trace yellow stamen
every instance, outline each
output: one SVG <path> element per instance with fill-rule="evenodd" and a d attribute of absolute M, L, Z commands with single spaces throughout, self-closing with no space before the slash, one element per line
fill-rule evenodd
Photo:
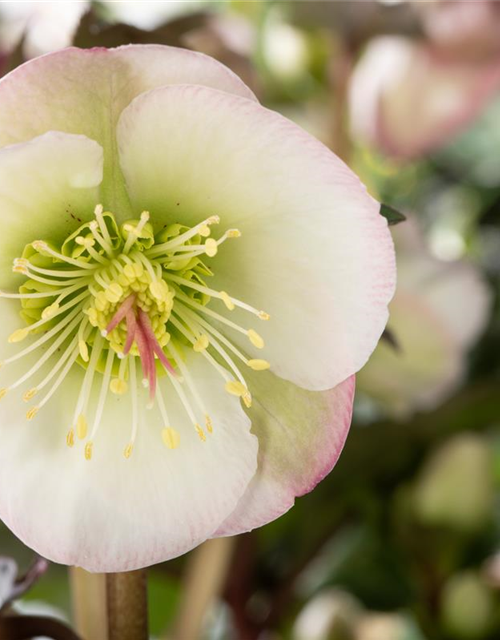
<path fill-rule="evenodd" d="M 235 309 L 235 306 L 230 297 L 225 291 L 220 291 L 220 295 L 221 299 L 227 308 L 231 311 Z"/>
<path fill-rule="evenodd" d="M 251 392 L 245 392 L 247 393 L 243 394 L 242 399 L 246 407 L 249 408 L 252 406 L 252 397 L 250 393 Z"/>
<path fill-rule="evenodd" d="M 8 392 L 8 389 L 6 388 L 1 388 L 0 391 L 0 400 L 5 397 Z"/>
<path fill-rule="evenodd" d="M 213 423 L 210 417 L 211 416 L 205 415 L 205 422 L 206 428 L 209 434 L 211 434 L 213 431 Z"/>
<path fill-rule="evenodd" d="M 209 228 L 208 224 L 204 224 L 206 225 L 201 225 L 198 230 L 199 234 L 203 237 L 209 237 L 211 232 L 210 228 Z"/>
<path fill-rule="evenodd" d="M 86 343 L 83 339 L 79 340 L 78 345 L 80 355 L 84 362 L 88 362 L 89 360 L 89 353 L 87 343 Z"/>
<path fill-rule="evenodd" d="M 247 364 L 250 368 L 256 371 L 262 371 L 266 370 L 270 368 L 270 364 L 268 361 L 261 359 L 250 359 Z"/>
<path fill-rule="evenodd" d="M 225 384 L 225 390 L 229 393 L 236 396 L 241 397 L 248 393 L 248 390 L 242 382 L 238 381 L 230 381 Z"/>
<path fill-rule="evenodd" d="M 19 329 L 15 331 L 9 336 L 8 341 L 10 343 L 16 343 L 21 341 L 25 339 L 29 333 L 29 329 L 25 328 L 21 329 Z"/>
<path fill-rule="evenodd" d="M 24 401 L 27 402 L 30 400 L 37 394 L 38 390 L 37 388 L 32 388 L 24 393 L 23 398 Z"/>
<path fill-rule="evenodd" d="M 31 420 L 35 417 L 39 410 L 39 407 L 35 406 L 28 410 L 28 411 L 26 414 L 26 416 L 27 420 Z"/>
<path fill-rule="evenodd" d="M 261 349 L 264 347 L 264 341 L 262 337 L 255 331 L 253 329 L 249 329 L 247 333 L 248 337 L 250 341 L 256 348 Z"/>
<path fill-rule="evenodd" d="M 91 460 L 93 451 L 93 444 L 92 442 L 88 442 L 85 446 L 84 452 L 84 456 L 86 460 Z"/>
<path fill-rule="evenodd" d="M 125 458 L 128 459 L 131 457 L 133 449 L 133 444 L 131 443 L 129 443 L 125 448 L 123 453 Z"/>
<path fill-rule="evenodd" d="M 199 338 L 193 343 L 193 348 L 195 352 L 201 352 L 205 350 L 209 345 L 209 339 L 207 335 L 203 334 L 199 336 Z"/>
<path fill-rule="evenodd" d="M 53 304 L 45 308 L 42 313 L 41 317 L 45 320 L 50 318 L 56 314 L 59 310 L 60 308 L 59 304 L 55 303 L 53 303 Z"/>
<path fill-rule="evenodd" d="M 205 248 L 205 253 L 210 257 L 214 257 L 217 253 L 218 250 L 217 241 L 212 238 L 208 238 L 205 242 L 204 246 Z"/>
<path fill-rule="evenodd" d="M 259 311 L 258 316 L 261 319 L 266 321 L 270 319 L 270 315 L 264 311 Z"/>
<path fill-rule="evenodd" d="M 87 422 L 83 414 L 81 414 L 78 418 L 76 427 L 77 435 L 79 439 L 83 439 L 86 437 L 88 429 Z"/>
<path fill-rule="evenodd" d="M 237 238 L 241 237 L 241 231 L 238 229 L 229 229 L 226 233 L 227 237 L 230 238 Z"/>
<path fill-rule="evenodd" d="M 201 441 L 204 442 L 206 441 L 206 436 L 203 430 L 199 424 L 195 424 L 195 428 L 198 435 Z"/>
<path fill-rule="evenodd" d="M 116 378 L 111 381 L 110 386 L 110 390 L 113 394 L 118 395 L 124 395 L 128 390 L 128 385 L 126 381 L 122 379 Z"/>
<path fill-rule="evenodd" d="M 162 430 L 161 435 L 163 442 L 167 448 L 171 449 L 175 449 L 179 446 L 180 442 L 180 436 L 178 432 L 174 429 L 170 427 L 167 427 Z"/>
<path fill-rule="evenodd" d="M 66 442 L 67 446 L 71 448 L 72 446 L 73 448 L 75 440 L 74 435 L 75 437 L 74 431 L 73 429 L 70 429 L 67 434 L 66 438 Z"/>

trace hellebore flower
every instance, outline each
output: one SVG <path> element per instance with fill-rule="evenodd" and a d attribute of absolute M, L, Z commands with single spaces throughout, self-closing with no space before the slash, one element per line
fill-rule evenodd
<path fill-rule="evenodd" d="M 350 422 L 355 372 L 366 362 L 384 328 L 395 277 L 392 240 L 378 206 L 352 172 L 326 148 L 283 117 L 262 107 L 247 87 L 225 67 L 201 54 L 160 46 L 129 46 L 111 50 L 65 50 L 29 62 L 0 81 L 0 193 L 2 232 L 0 239 L 1 337 L 0 516 L 18 537 L 49 559 L 95 571 L 131 570 L 182 554 L 210 537 L 248 531 L 281 515 L 331 470 L 342 448 Z"/>
<path fill-rule="evenodd" d="M 375 400 L 388 412 L 403 418 L 418 410 L 433 408 L 445 399 L 461 382 L 465 373 L 467 352 L 482 332 L 489 316 L 491 294 L 476 268 L 465 260 L 450 262 L 441 261 L 431 255 L 422 235 L 414 220 L 409 220 L 404 224 L 396 227 L 393 232 L 398 260 L 398 290 L 390 305 L 390 320 L 388 328 L 395 341 L 394 345 L 382 340 L 369 362 L 357 378 L 358 389 Z"/>
<path fill-rule="evenodd" d="M 352 77 L 350 105 L 352 131 L 354 137 L 375 147 L 386 154 L 406 160 L 420 157 L 441 147 L 467 128 L 478 117 L 489 102 L 500 91 L 500 55 L 477 60 L 455 56 L 446 51 L 425 42 L 414 42 L 409 39 L 393 36 L 376 38 L 369 44 Z"/>

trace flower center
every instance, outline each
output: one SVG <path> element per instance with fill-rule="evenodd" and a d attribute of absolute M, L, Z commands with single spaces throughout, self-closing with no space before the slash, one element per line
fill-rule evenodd
<path fill-rule="evenodd" d="M 98 205 L 95 210 L 95 219 L 82 225 L 59 246 L 38 240 L 26 246 L 21 257 L 14 261 L 13 271 L 27 277 L 17 293 L 0 292 L 0 297 L 20 299 L 21 315 L 27 324 L 9 336 L 9 342 L 17 343 L 31 336 L 33 341 L 24 349 L 2 362 L 8 364 L 40 349 L 43 353 L 19 379 L 0 390 L 0 398 L 33 379 L 45 368 L 42 378 L 24 393 L 23 399 L 28 402 L 45 390 L 37 404 L 28 410 L 27 419 L 32 420 L 57 391 L 74 365 L 80 365 L 85 371 L 66 442 L 72 448 L 78 440 L 85 440 L 85 459 L 91 459 L 95 439 L 101 424 L 108 392 L 119 395 L 129 394 L 131 399 L 131 433 L 123 452 L 127 459 L 132 454 L 139 423 L 139 362 L 142 374 L 142 386 L 149 389 L 148 409 L 157 404 L 162 420 L 161 439 L 170 450 L 180 445 L 181 433 L 171 425 L 159 380 L 164 379 L 173 387 L 191 423 L 203 442 L 213 430 L 213 423 L 205 408 L 203 398 L 185 362 L 185 350 L 191 349 L 209 362 L 229 393 L 241 397 L 246 407 L 251 407 L 251 395 L 240 368 L 242 363 L 255 371 L 269 369 L 269 362 L 259 359 L 250 359 L 227 337 L 226 332 L 243 333 L 256 348 L 264 348 L 264 342 L 255 330 L 242 327 L 228 318 L 227 313 L 238 307 L 265 321 L 269 316 L 224 292 L 209 288 L 204 281 L 213 275 L 205 260 L 215 256 L 221 244 L 242 234 L 236 229 L 227 230 L 218 240 L 211 237 L 211 227 L 219 223 L 218 216 L 212 216 L 191 228 L 175 223 L 156 232 L 149 220 L 149 213 L 143 212 L 139 220 L 130 220 L 119 226 L 113 214 Z M 97 402 L 92 406 L 92 388 L 100 384 Z"/>

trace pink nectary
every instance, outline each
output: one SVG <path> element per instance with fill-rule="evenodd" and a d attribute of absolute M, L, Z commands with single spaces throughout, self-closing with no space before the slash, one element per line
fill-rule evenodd
<path fill-rule="evenodd" d="M 122 303 L 108 324 L 104 333 L 108 334 L 116 328 L 125 318 L 127 333 L 123 354 L 127 356 L 135 341 L 138 349 L 144 376 L 149 385 L 150 399 L 154 401 L 156 390 L 156 374 L 155 353 L 168 372 L 175 375 L 175 371 L 165 354 L 155 335 L 148 315 L 143 309 L 135 307 L 136 295 L 131 293 Z"/>

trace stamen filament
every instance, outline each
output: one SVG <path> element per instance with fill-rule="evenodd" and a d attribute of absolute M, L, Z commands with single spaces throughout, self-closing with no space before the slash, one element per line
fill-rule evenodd
<path fill-rule="evenodd" d="M 191 238 L 199 234 L 201 229 L 205 226 L 209 226 L 213 224 L 218 224 L 220 221 L 220 217 L 215 215 L 208 218 L 189 230 L 169 241 L 152 247 L 144 254 L 149 258 L 153 258 L 158 255 L 164 253 L 184 244 Z"/>
<path fill-rule="evenodd" d="M 96 434 L 101 423 L 103 413 L 108 392 L 110 382 L 113 363 L 115 355 L 112 349 L 109 348 L 102 383 L 93 425 L 89 438 L 90 442 L 94 441 Z"/>
<path fill-rule="evenodd" d="M 54 250 L 46 243 L 42 241 L 36 241 L 31 245 L 38 251 L 47 253 L 53 257 L 59 260 L 79 267 L 86 270 L 92 271 L 100 267 L 98 265 L 93 265 L 77 259 L 71 258 L 60 253 Z"/>

